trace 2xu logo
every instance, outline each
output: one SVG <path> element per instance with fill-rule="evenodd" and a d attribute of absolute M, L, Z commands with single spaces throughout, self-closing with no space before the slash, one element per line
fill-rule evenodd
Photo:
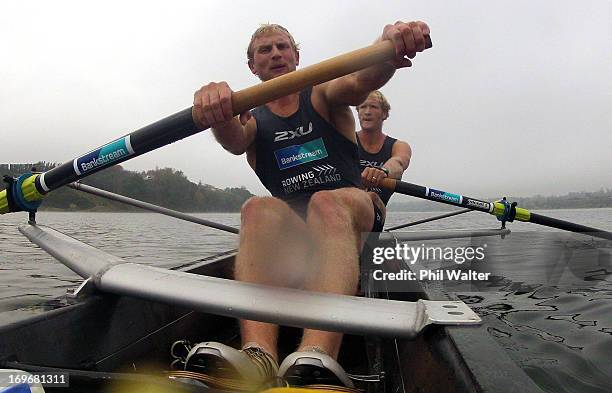
<path fill-rule="evenodd" d="M 294 130 L 282 131 L 276 132 L 274 141 L 276 142 L 280 141 L 289 140 L 303 136 L 313 132 L 312 123 L 309 123 L 308 128 L 306 131 L 302 125 Z"/>
<path fill-rule="evenodd" d="M 360 160 L 360 165 L 366 167 L 370 167 L 379 168 L 383 166 L 384 162 L 371 161 L 365 160 L 361 159 L 363 160 Z"/>

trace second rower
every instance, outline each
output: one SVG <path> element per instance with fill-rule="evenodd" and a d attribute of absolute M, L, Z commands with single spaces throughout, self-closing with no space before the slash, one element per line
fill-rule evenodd
<path fill-rule="evenodd" d="M 404 172 L 409 166 L 412 154 L 411 148 L 409 144 L 385 134 L 382 129 L 384 121 L 388 118 L 391 107 L 383 94 L 379 91 L 373 91 L 368 96 L 366 100 L 356 107 L 361 128 L 357 133 L 358 150 L 362 183 L 370 191 L 376 193 L 382 202 L 386 206 L 393 193 L 392 191 L 382 188 L 381 183 L 384 178 L 389 177 L 395 179 L 401 179 Z M 376 203 L 376 198 L 372 196 Z"/>

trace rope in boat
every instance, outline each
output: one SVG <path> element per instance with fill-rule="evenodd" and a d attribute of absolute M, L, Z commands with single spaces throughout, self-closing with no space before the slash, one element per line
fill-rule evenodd
<path fill-rule="evenodd" d="M 122 203 L 169 216 L 182 220 L 217 229 L 231 233 L 238 234 L 239 230 L 236 228 L 212 221 L 193 216 L 188 214 L 149 203 L 97 188 L 78 182 L 74 182 L 67 185 L 70 188 L 110 200 Z"/>
<path fill-rule="evenodd" d="M 454 216 L 474 211 L 475 210 L 469 209 L 463 209 L 449 213 L 432 217 L 411 222 L 392 227 L 384 230 L 384 231 L 388 232 L 399 229 L 420 224 L 438 220 L 445 218 Z"/>
<path fill-rule="evenodd" d="M 215 388 L 240 392 L 258 392 L 273 387 L 291 387 L 282 377 L 272 378 L 259 384 L 254 384 L 249 381 L 231 378 L 223 378 L 217 377 L 207 374 L 190 371 L 178 370 L 180 371 L 170 371 L 165 374 L 171 379 L 190 379 L 201 382 L 211 387 Z M 315 384 L 307 385 L 299 386 L 300 388 L 351 393 L 363 393 L 364 390 L 335 385 Z"/>
<path fill-rule="evenodd" d="M 108 359 L 113 357 L 131 347 L 138 344 L 143 341 L 147 339 L 153 335 L 175 324 L 194 313 L 194 311 L 190 311 L 185 314 L 174 320 L 166 324 L 135 341 L 125 346 L 114 352 L 95 362 L 94 365 L 97 365 L 107 360 Z"/>
<path fill-rule="evenodd" d="M 169 371 L 165 374 L 171 379 L 190 379 L 201 382 L 209 386 L 216 388 L 242 392 L 254 392 L 264 390 L 271 387 L 288 387 L 289 385 L 285 382 L 279 385 L 279 381 L 275 378 L 260 384 L 253 384 L 252 382 L 244 380 L 231 378 L 221 378 L 206 374 L 190 371 L 177 370 L 179 371 Z"/>

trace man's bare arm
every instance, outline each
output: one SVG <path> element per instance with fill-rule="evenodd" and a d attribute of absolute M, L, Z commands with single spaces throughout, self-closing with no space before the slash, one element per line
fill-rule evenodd
<path fill-rule="evenodd" d="M 382 167 L 389 171 L 388 175 L 382 168 L 372 167 L 366 167 L 362 172 L 361 177 L 363 186 L 371 188 L 379 187 L 383 179 L 388 177 L 395 179 L 401 179 L 404 171 L 408 168 L 412 153 L 411 147 L 408 143 L 397 140 L 392 147 L 392 155 L 390 159 L 386 161 Z"/>
<path fill-rule="evenodd" d="M 404 171 L 408 168 L 412 154 L 411 146 L 407 143 L 399 140 L 394 143 L 392 150 L 392 157 L 382 166 L 390 171 L 388 177 L 395 179 L 401 179 Z"/>
<path fill-rule="evenodd" d="M 216 139 L 223 148 L 233 154 L 238 155 L 244 154 L 254 141 L 256 133 L 256 124 L 253 118 L 249 119 L 245 125 L 241 124 L 237 117 L 228 122 L 216 125 L 212 128 L 212 132 Z"/>
<path fill-rule="evenodd" d="M 327 102 L 331 107 L 338 106 L 356 106 L 365 100 L 370 92 L 378 89 L 386 84 L 394 74 L 397 68 L 410 67 L 413 63 L 409 60 L 415 57 L 417 52 L 425 51 L 427 42 L 425 36 L 429 35 L 429 28 L 424 22 L 412 22 L 408 23 L 398 22 L 393 25 L 386 25 L 381 36 L 376 41 L 392 40 L 396 51 L 396 56 L 394 60 L 373 66 L 320 85 Z"/>

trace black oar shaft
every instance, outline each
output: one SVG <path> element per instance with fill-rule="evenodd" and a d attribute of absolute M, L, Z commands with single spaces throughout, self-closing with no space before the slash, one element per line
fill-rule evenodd
<path fill-rule="evenodd" d="M 476 210 L 489 213 L 493 212 L 493 205 L 489 202 L 483 201 L 478 199 L 451 193 L 422 186 L 393 179 L 384 179 L 382 186 L 387 189 L 403 194 L 427 200 L 433 201 L 450 205 L 468 208 L 472 210 Z"/>
<path fill-rule="evenodd" d="M 192 121 L 191 107 L 142 128 L 63 164 L 44 173 L 37 180 L 36 185 L 39 192 L 44 193 L 85 177 L 107 167 L 120 163 L 199 132 Z"/>
<path fill-rule="evenodd" d="M 592 236 L 612 240 L 612 233 L 595 228 L 582 225 L 558 219 L 534 213 L 531 212 L 529 222 L 546 226 L 578 233 L 583 233 Z"/>
<path fill-rule="evenodd" d="M 612 233 L 607 231 L 549 217 L 538 214 L 532 213 L 526 209 L 520 208 L 516 208 L 514 217 L 507 217 L 504 213 L 504 205 L 498 202 L 492 203 L 483 201 L 473 198 L 434 189 L 393 179 L 384 179 L 382 183 L 383 188 L 399 193 L 419 198 L 451 205 L 465 207 L 470 209 L 489 213 L 510 220 L 514 219 L 578 233 L 582 233 L 588 235 L 605 239 L 612 240 Z"/>

